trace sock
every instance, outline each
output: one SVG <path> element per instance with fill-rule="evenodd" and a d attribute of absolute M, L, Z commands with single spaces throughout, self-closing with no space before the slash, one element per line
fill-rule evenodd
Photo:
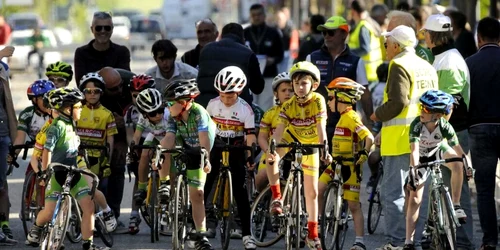
<path fill-rule="evenodd" d="M 271 185 L 271 188 L 273 200 L 281 198 L 280 185 L 278 184 L 276 185 Z"/>
<path fill-rule="evenodd" d="M 364 245 L 364 243 L 363 236 L 356 236 L 355 239 L 355 243 L 360 243 Z"/>
<path fill-rule="evenodd" d="M 147 188 L 148 182 L 140 182 L 139 180 L 138 185 L 138 190 L 146 190 Z"/>
<path fill-rule="evenodd" d="M 103 209 L 103 212 L 107 213 L 111 211 L 110 207 L 109 206 L 108 204 L 107 207 Z"/>
<path fill-rule="evenodd" d="M 169 178 L 167 177 L 169 176 L 164 176 L 166 177 L 160 177 L 160 182 L 167 182 Z"/>
<path fill-rule="evenodd" d="M 206 232 L 206 228 L 207 227 L 203 226 L 202 227 L 197 230 L 197 231 L 201 233 Z"/>
<path fill-rule="evenodd" d="M 456 204 L 454 204 L 454 209 L 457 210 L 455 209 L 460 209 L 461 207 L 460 203 Z"/>
<path fill-rule="evenodd" d="M 7 221 L 4 221 L 0 222 L 0 227 L 4 227 L 5 226 L 9 227 L 9 222 Z"/>
<path fill-rule="evenodd" d="M 406 239 L 405 242 L 405 244 L 409 244 L 413 245 L 413 241 L 410 239 Z"/>
<path fill-rule="evenodd" d="M 318 238 L 318 222 L 309 221 L 308 224 L 308 230 L 309 232 L 308 237 L 309 239 L 313 239 Z"/>
<path fill-rule="evenodd" d="M 93 237 L 90 238 L 86 240 L 82 240 L 82 245 L 83 249 L 90 249 L 90 248 L 93 243 Z"/>
<path fill-rule="evenodd" d="M 133 217 L 138 217 L 139 216 L 139 212 L 136 210 L 132 210 L 130 216 Z"/>

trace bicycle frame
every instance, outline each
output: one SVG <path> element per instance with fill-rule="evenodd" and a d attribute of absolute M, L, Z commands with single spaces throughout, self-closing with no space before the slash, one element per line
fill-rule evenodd
<path fill-rule="evenodd" d="M 453 208 L 453 203 L 447 187 L 444 183 L 442 178 L 442 174 L 440 164 L 433 164 L 431 168 L 431 179 L 432 177 L 431 184 L 429 190 L 430 197 L 429 208 L 428 212 L 434 211 L 434 214 L 430 214 L 428 217 L 437 222 L 438 228 L 439 233 L 444 233 L 445 229 L 444 223 L 443 210 L 442 206 L 444 206 L 439 199 L 442 188 L 447 191 L 445 194 L 446 198 L 446 202 Z M 452 216 L 454 224 L 459 227 L 460 224 L 456 216 L 455 210 L 451 209 Z M 437 210 L 437 211 L 430 210 L 432 205 L 433 207 L 435 201 Z M 439 200 L 434 200 L 437 198 Z"/>

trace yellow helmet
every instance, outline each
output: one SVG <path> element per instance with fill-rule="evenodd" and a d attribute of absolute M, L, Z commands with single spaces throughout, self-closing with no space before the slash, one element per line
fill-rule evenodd
<path fill-rule="evenodd" d="M 306 61 L 302 61 L 294 64 L 291 68 L 289 73 L 290 77 L 290 79 L 294 79 L 293 78 L 296 73 L 301 73 L 301 72 L 310 74 L 317 82 L 320 82 L 320 72 L 318 68 L 313 64 L 310 62 Z"/>

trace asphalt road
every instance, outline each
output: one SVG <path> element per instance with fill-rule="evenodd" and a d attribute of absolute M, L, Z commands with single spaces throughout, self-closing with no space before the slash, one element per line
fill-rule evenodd
<path fill-rule="evenodd" d="M 24 177 L 24 173 L 27 162 L 20 162 L 21 168 L 14 171 L 13 175 L 9 177 L 10 196 L 12 205 L 10 213 L 10 224 L 15 236 L 19 243 L 14 247 L 7 247 L 10 249 L 34 249 L 24 245 L 24 235 L 21 223 L 18 217 L 21 202 L 22 184 Z M 145 223 L 142 223 L 140 233 L 133 236 L 126 234 L 114 234 L 114 240 L 115 244 L 112 249 L 171 249 L 171 238 L 166 236 L 161 236 L 159 242 L 150 244 L 149 229 Z M 32 73 L 23 73 L 14 76 L 11 83 L 16 110 L 19 115 L 19 112 L 30 104 L 26 97 L 26 87 L 37 77 Z M 133 72 L 142 73 L 149 67 L 154 66 L 154 62 L 151 57 L 149 51 L 145 51 L 134 54 L 131 66 Z M 384 229 L 383 221 L 381 221 L 375 234 L 365 236 L 365 242 L 367 249 L 372 250 L 384 244 L 383 227 Z M 127 225 L 129 216 L 132 192 L 132 187 L 131 183 L 126 182 L 125 187 L 125 195 L 122 205 L 122 216 L 120 220 Z M 196 41 L 190 40 L 173 41 L 179 47 L 178 58 L 187 50 L 192 48 L 196 45 Z M 475 223 L 475 242 L 477 247 L 479 247 L 481 234 L 477 214 L 477 212 L 473 215 Z M 361 197 L 363 210 L 366 217 L 368 209 L 367 196 L 363 186 Z M 347 237 L 344 249 L 349 249 L 354 240 L 353 230 L 351 230 Z M 230 249 L 244 249 L 240 240 L 231 240 L 231 244 Z M 81 249 L 80 244 L 72 244 L 66 241 L 66 249 Z M 215 239 L 210 239 L 212 244 L 216 249 L 220 249 L 219 239 Z M 283 249 L 284 245 L 283 241 L 267 249 Z M 66 57 L 68 62 L 72 61 L 71 53 L 66 53 Z M 365 169 L 365 184 L 368 177 L 369 170 Z M 94 241 L 98 244 L 103 245 L 97 237 Z"/>

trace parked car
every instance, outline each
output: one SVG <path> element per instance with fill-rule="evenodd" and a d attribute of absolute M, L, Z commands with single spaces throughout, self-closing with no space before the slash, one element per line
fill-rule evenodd
<path fill-rule="evenodd" d="M 126 16 L 114 16 L 112 17 L 114 29 L 113 30 L 113 35 L 112 33 L 111 39 L 115 42 L 122 44 L 127 44 L 129 40 L 130 36 L 130 30 L 131 26 L 130 21 Z"/>
<path fill-rule="evenodd" d="M 15 13 L 8 16 L 7 21 L 13 30 L 31 30 L 37 28 L 43 27 L 43 22 L 41 18 L 38 14 L 34 13 L 29 13 L 25 12 L 27 13 Z"/>
<path fill-rule="evenodd" d="M 129 20 L 134 16 L 143 14 L 138 10 L 132 9 L 117 9 L 119 10 L 114 10 L 112 11 L 112 15 L 113 17 L 120 16 L 124 16 L 128 18 Z"/>
<path fill-rule="evenodd" d="M 158 40 L 167 38 L 167 33 L 165 25 L 161 17 L 157 16 L 135 16 L 131 18 L 130 41 L 131 50 L 133 51 L 137 49 L 145 49 L 145 45 Z"/>
<path fill-rule="evenodd" d="M 8 59 L 8 63 L 12 74 L 12 72 L 17 71 L 24 71 L 28 69 L 28 53 L 33 50 L 33 46 L 29 44 L 29 39 L 33 34 L 33 30 L 16 30 L 12 32 L 12 33 L 8 44 L 14 46 L 15 50 L 12 56 Z M 44 54 L 44 68 L 50 64 L 62 60 L 61 52 L 57 51 L 58 45 L 57 40 L 52 30 L 44 29 L 41 34 L 46 37 L 49 41 L 49 46 L 44 48 L 41 50 Z M 33 54 L 30 58 L 30 66 L 35 67 L 39 65 L 39 57 Z"/>

